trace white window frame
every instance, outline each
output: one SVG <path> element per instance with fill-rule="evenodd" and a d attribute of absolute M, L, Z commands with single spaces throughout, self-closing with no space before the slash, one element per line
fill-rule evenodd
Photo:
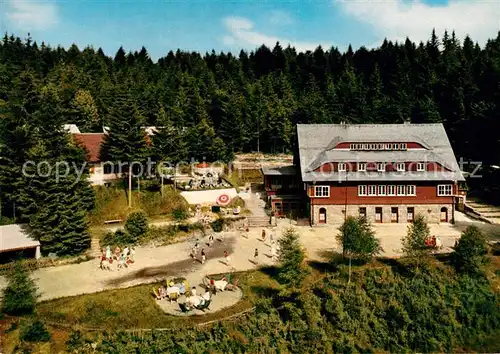
<path fill-rule="evenodd" d="M 386 185 L 378 185 L 378 195 L 381 196 L 385 196 L 386 194 Z"/>
<path fill-rule="evenodd" d="M 420 162 L 418 163 L 417 164 L 417 171 L 424 171 L 426 170 L 425 165 L 425 163 Z"/>
<path fill-rule="evenodd" d="M 402 143 L 401 145 L 401 149 L 403 150 L 407 150 L 407 144 L 406 143 Z"/>
<path fill-rule="evenodd" d="M 411 196 L 416 196 L 416 186 L 414 185 L 407 185 L 406 188 L 406 195 Z"/>
<path fill-rule="evenodd" d="M 390 196 L 395 196 L 396 194 L 396 186 L 394 185 L 388 185 L 387 188 L 387 195 Z"/>
<path fill-rule="evenodd" d="M 326 198 L 330 197 L 330 186 L 326 185 L 318 185 L 314 186 L 314 197 L 321 198 Z"/>
<path fill-rule="evenodd" d="M 368 195 L 371 196 L 376 196 L 377 194 L 377 185 L 368 185 Z"/>
<path fill-rule="evenodd" d="M 380 172 L 385 172 L 386 170 L 386 163 L 377 163 L 377 171 Z"/>
<path fill-rule="evenodd" d="M 453 185 L 451 184 L 443 184 L 437 186 L 437 195 L 440 196 L 452 196 L 453 194 Z"/>
<path fill-rule="evenodd" d="M 338 172 L 346 172 L 346 164 L 343 162 L 339 162 L 338 165 Z"/>
<path fill-rule="evenodd" d="M 400 150 L 400 144 L 396 143 L 398 144 L 395 144 L 395 148 L 396 150 Z"/>
<path fill-rule="evenodd" d="M 396 163 L 396 170 L 399 172 L 404 172 L 405 170 L 405 163 Z"/>
<path fill-rule="evenodd" d="M 358 185 L 358 196 L 366 196 L 367 194 L 367 186 L 365 185 Z"/>
<path fill-rule="evenodd" d="M 357 171 L 361 171 L 364 172 L 366 171 L 367 163 L 365 162 L 358 162 L 357 165 Z"/>
<path fill-rule="evenodd" d="M 406 186 L 404 185 L 397 185 L 396 190 L 398 196 L 405 196 L 406 194 Z"/>

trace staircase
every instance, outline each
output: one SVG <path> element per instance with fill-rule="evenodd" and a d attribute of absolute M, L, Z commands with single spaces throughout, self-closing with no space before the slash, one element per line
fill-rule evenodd
<path fill-rule="evenodd" d="M 248 200 L 247 205 L 248 209 L 253 213 L 248 217 L 248 227 L 266 227 L 270 225 L 270 217 L 266 214 L 265 209 L 265 202 L 261 199 L 260 199 L 258 195 L 254 193 L 251 193 L 251 198 Z"/>
<path fill-rule="evenodd" d="M 89 252 L 88 250 L 88 255 L 93 258 L 99 258 L 101 255 L 100 242 L 99 238 L 92 238 L 91 241 L 91 246 Z"/>

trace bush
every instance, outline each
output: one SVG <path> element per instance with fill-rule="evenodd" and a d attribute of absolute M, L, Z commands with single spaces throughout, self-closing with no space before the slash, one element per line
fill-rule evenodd
<path fill-rule="evenodd" d="M 122 229 L 119 229 L 114 232 L 109 232 L 104 236 L 102 241 L 103 245 L 108 246 L 112 246 L 130 244 L 136 243 L 137 239 L 132 238 L 130 234 Z"/>
<path fill-rule="evenodd" d="M 235 208 L 239 206 L 239 207 L 243 209 L 245 206 L 245 202 L 241 197 L 237 196 L 233 198 L 232 198 L 230 202 L 227 207 L 231 208 Z"/>
<path fill-rule="evenodd" d="M 31 342 L 45 342 L 49 341 L 51 337 L 50 334 L 43 323 L 38 319 L 32 319 L 30 320 L 24 321 L 21 323 L 21 327 L 19 336 L 21 340 Z"/>
<path fill-rule="evenodd" d="M 452 254 L 452 262 L 457 271 L 472 274 L 480 274 L 482 266 L 487 263 L 486 255 L 488 250 L 485 235 L 475 226 L 469 226 L 462 234 Z"/>
<path fill-rule="evenodd" d="M 172 211 L 172 216 L 176 221 L 180 221 L 184 220 L 188 218 L 188 214 L 186 210 L 183 208 L 177 208 Z"/>
<path fill-rule="evenodd" d="M 348 217 L 339 229 L 339 234 L 337 234 L 337 241 L 342 245 L 343 251 L 343 256 L 348 255 L 365 261 L 370 259 L 377 254 L 381 252 L 380 240 L 376 239 L 374 231 L 371 228 L 365 217 L 356 218 L 352 217 Z"/>
<path fill-rule="evenodd" d="M 131 237 L 132 239 L 136 240 L 142 236 L 147 232 L 148 228 L 148 222 L 146 214 L 141 211 L 137 211 L 139 212 L 134 212 L 129 215 L 126 220 L 125 229 Z"/>
<path fill-rule="evenodd" d="M 30 277 L 28 270 L 23 267 L 19 262 L 16 262 L 12 271 L 7 274 L 7 286 L 3 291 L 2 312 L 12 315 L 17 315 L 30 314 L 34 312 L 37 299 L 39 295 L 37 293 L 38 289 L 34 281 Z"/>
<path fill-rule="evenodd" d="M 210 224 L 214 232 L 221 232 L 223 229 L 223 225 L 224 227 L 225 222 L 224 218 L 221 217 L 217 219 Z"/>

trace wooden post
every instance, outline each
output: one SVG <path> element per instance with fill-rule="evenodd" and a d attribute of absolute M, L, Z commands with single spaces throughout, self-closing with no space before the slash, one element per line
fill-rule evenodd
<path fill-rule="evenodd" d="M 132 166 L 130 162 L 129 164 L 129 172 L 128 170 L 129 175 L 128 182 L 129 184 L 128 189 L 129 193 L 128 200 L 128 207 L 131 208 L 132 206 Z"/>

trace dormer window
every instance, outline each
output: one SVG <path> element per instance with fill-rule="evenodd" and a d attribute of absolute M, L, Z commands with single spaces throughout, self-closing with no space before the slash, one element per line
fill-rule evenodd
<path fill-rule="evenodd" d="M 357 164 L 357 170 L 360 171 L 366 171 L 367 164 L 365 163 L 361 163 L 361 162 Z"/>
<path fill-rule="evenodd" d="M 346 170 L 346 164 L 342 162 L 339 162 L 338 165 L 338 171 L 341 172 L 345 172 Z"/>
<path fill-rule="evenodd" d="M 384 163 L 377 163 L 377 171 L 381 172 L 385 172 L 386 170 L 386 164 Z"/>
<path fill-rule="evenodd" d="M 425 171 L 425 163 L 417 163 L 417 171 Z"/>
<path fill-rule="evenodd" d="M 397 163 L 396 166 L 396 170 L 400 172 L 406 171 L 405 170 L 405 163 Z"/>

